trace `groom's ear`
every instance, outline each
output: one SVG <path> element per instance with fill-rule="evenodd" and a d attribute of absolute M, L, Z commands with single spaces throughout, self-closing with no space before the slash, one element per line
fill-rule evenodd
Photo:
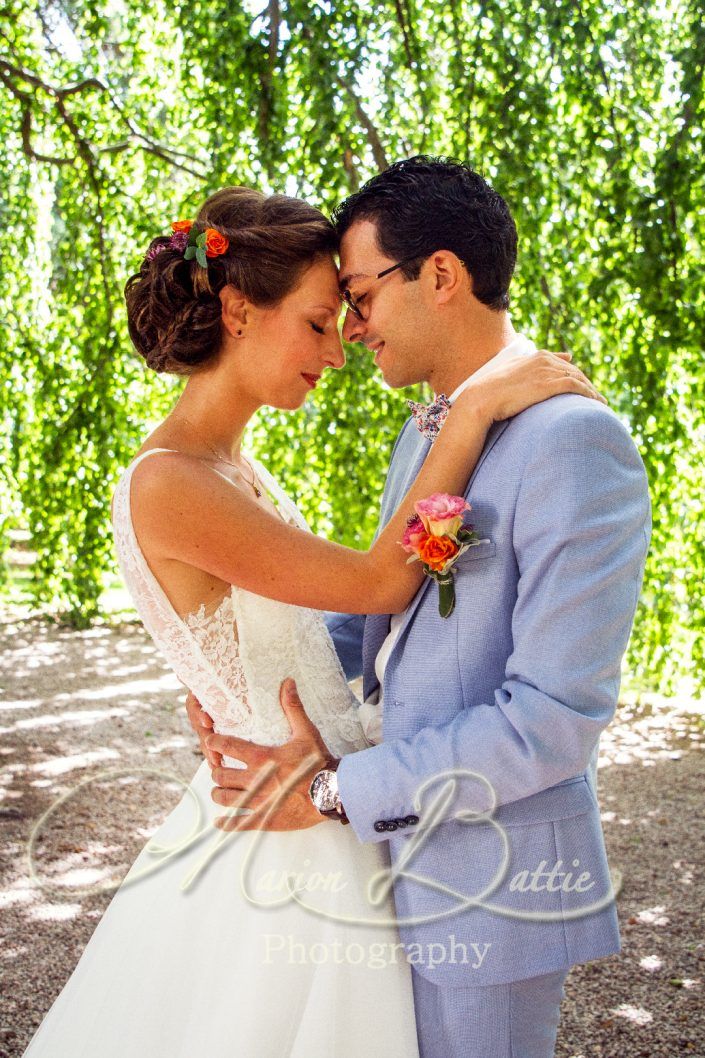
<path fill-rule="evenodd" d="M 459 257 L 451 251 L 439 250 L 432 254 L 426 261 L 426 267 L 430 269 L 433 282 L 434 297 L 437 304 L 445 304 L 458 294 L 462 290 L 472 290 L 472 281 L 466 267 Z"/>
<path fill-rule="evenodd" d="M 219 292 L 222 308 L 222 322 L 228 332 L 234 337 L 241 337 L 243 328 L 247 321 L 247 312 L 248 302 L 242 293 L 232 284 L 226 284 Z"/>

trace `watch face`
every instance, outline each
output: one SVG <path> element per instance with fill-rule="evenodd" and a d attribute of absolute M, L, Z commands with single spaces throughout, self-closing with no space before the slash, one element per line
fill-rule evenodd
<path fill-rule="evenodd" d="M 335 808 L 338 800 L 337 791 L 337 785 L 335 772 L 328 770 L 324 770 L 316 775 L 310 787 L 310 795 L 315 806 L 320 812 L 325 812 Z"/>

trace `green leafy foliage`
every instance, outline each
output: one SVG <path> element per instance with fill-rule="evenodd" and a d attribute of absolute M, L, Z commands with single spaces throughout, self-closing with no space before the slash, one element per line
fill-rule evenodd
<path fill-rule="evenodd" d="M 28 529 L 37 558 L 30 583 L 34 598 L 82 625 L 98 615 L 106 571 L 114 569 L 108 505 L 115 482 L 145 433 L 170 407 L 182 382 L 150 376 L 130 351 L 122 291 L 143 249 L 177 217 L 190 217 L 206 195 L 227 182 L 302 195 L 328 211 L 372 173 L 400 157 L 423 151 L 463 158 L 486 175 L 511 204 L 520 230 L 520 263 L 513 291 L 513 322 L 547 348 L 569 348 L 632 430 L 650 475 L 654 515 L 653 541 L 629 662 L 638 679 L 667 689 L 688 673 L 702 687 L 705 667 L 705 373 L 703 369 L 705 190 L 704 104 L 705 28 L 700 0 L 551 0 L 418 0 L 270 0 L 266 6 L 229 0 L 85 0 L 81 3 L 9 0 L 0 7 L 0 274 L 0 443 L 2 447 L 0 546 L 5 550 L 10 529 Z M 331 372 L 298 414 L 261 411 L 248 442 L 298 500 L 316 530 L 358 547 L 370 542 L 392 441 L 406 416 L 405 395 L 385 389 L 366 355 L 351 347 L 345 371 Z"/>

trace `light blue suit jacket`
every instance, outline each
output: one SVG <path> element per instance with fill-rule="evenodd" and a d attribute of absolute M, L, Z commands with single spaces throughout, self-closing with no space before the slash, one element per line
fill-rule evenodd
<path fill-rule="evenodd" d="M 618 700 L 620 670 L 640 592 L 651 526 L 647 481 L 642 460 L 627 430 L 610 408 L 576 395 L 562 395 L 541 403 L 492 428 L 465 495 L 473 507 L 469 520 L 486 543 L 468 550 L 457 563 L 455 612 L 447 619 L 439 617 L 437 585 L 427 578 L 407 611 L 384 675 L 383 743 L 344 758 L 338 769 L 339 790 L 350 822 L 360 841 L 389 841 L 397 915 L 408 958 L 426 978 L 445 986 L 496 984 L 538 975 L 620 951 L 620 939 L 596 795 L 596 766 L 600 733 L 613 717 Z M 373 661 L 389 629 L 389 615 L 328 615 L 327 621 L 348 679 L 363 673 L 366 698 L 377 685 Z M 408 419 L 396 441 L 383 498 L 380 525 L 386 524 L 427 455 L 428 445 Z M 402 821 L 393 833 L 380 829 L 380 821 Z M 403 825 L 411 814 L 419 823 Z"/>

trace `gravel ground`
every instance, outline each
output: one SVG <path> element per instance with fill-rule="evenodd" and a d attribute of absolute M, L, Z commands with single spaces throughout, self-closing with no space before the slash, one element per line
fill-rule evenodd
<path fill-rule="evenodd" d="M 119 883 L 144 843 L 182 794 L 178 779 L 188 783 L 201 760 L 182 706 L 183 692 L 139 625 L 97 626 L 83 633 L 63 629 L 38 616 L 27 617 L 6 609 L 0 615 L 0 658 L 2 745 L 0 749 L 0 824 L 4 836 L 0 886 L 2 982 L 0 1057 L 18 1057 L 73 969 L 110 900 L 112 886 Z M 556 1058 L 671 1058 L 681 1054 L 705 1056 L 705 944 L 702 933 L 705 845 L 702 826 L 703 706 L 697 701 L 643 696 L 640 702 L 624 701 L 610 730 L 603 736 L 599 791 L 610 861 L 624 876 L 618 901 L 623 941 L 622 955 L 573 968 L 567 980 Z M 51 805 L 68 792 L 73 794 L 38 830 L 37 823 Z M 36 830 L 32 857 L 27 853 Z"/>

